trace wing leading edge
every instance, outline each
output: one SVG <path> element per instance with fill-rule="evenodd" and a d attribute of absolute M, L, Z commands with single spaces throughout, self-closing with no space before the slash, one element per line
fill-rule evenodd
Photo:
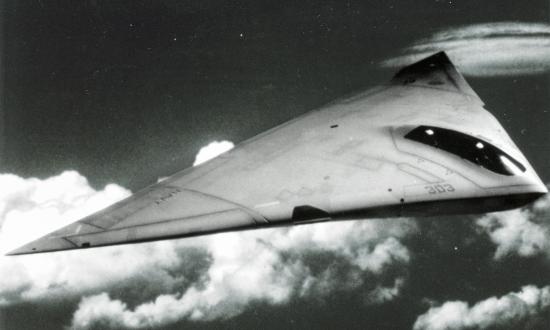
<path fill-rule="evenodd" d="M 232 150 L 202 165 L 184 170 L 117 203 L 12 251 L 10 255 L 46 252 L 194 236 L 221 232 L 332 220 L 340 220 L 386 216 L 429 215 L 494 211 L 518 206 L 529 202 L 545 193 L 546 189 L 530 165 L 494 117 L 484 109 L 482 101 L 455 68 L 444 53 L 439 53 L 400 70 L 388 85 L 310 112 L 240 144 Z M 479 143 L 490 144 L 524 166 L 524 172 L 506 177 L 476 165 L 476 161 L 464 159 L 465 155 L 478 155 L 467 150 L 455 153 L 418 142 L 431 139 L 409 139 L 407 134 L 423 127 L 442 128 L 426 130 L 426 134 L 442 131 L 470 136 Z"/>

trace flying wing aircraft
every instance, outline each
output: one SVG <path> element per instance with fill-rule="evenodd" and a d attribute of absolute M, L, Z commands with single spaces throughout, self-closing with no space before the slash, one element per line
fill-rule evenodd
<path fill-rule="evenodd" d="M 240 144 L 232 150 L 199 166 L 186 169 L 117 203 L 12 251 L 13 255 L 74 249 L 193 236 L 222 232 L 334 220 L 490 212 L 518 207 L 531 202 L 548 192 L 532 167 L 495 118 L 484 108 L 484 104 L 449 60 L 445 53 L 441 52 L 404 68 L 386 85 L 334 102 L 267 131 Z"/>

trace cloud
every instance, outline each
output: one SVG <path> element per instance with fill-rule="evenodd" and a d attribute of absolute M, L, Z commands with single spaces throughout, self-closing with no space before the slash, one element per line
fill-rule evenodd
<path fill-rule="evenodd" d="M 541 288 L 531 285 L 523 287 L 520 292 L 507 294 L 501 297 L 492 297 L 476 303 L 472 306 L 464 301 L 448 301 L 438 306 L 433 307 L 418 317 L 414 325 L 414 330 L 451 329 L 541 329 L 550 322 L 550 285 Z M 531 205 L 523 208 L 509 211 L 492 213 L 481 216 L 474 222 L 475 232 L 482 235 L 486 235 L 496 247 L 493 257 L 495 261 L 502 261 L 507 258 L 513 257 L 528 258 L 544 258 L 537 268 L 543 271 L 545 260 L 550 260 L 550 196 L 546 195 Z M 510 283 L 518 282 L 517 275 L 516 279 L 505 280 Z M 479 240 L 483 236 L 475 235 L 475 240 Z"/>
<path fill-rule="evenodd" d="M 519 293 L 510 293 L 499 298 L 493 297 L 477 303 L 471 307 L 466 302 L 460 301 L 447 302 L 438 307 L 432 307 L 424 314 L 419 316 L 414 325 L 414 330 L 433 330 L 486 329 L 490 328 L 507 329 L 529 329 L 540 328 L 550 320 L 550 286 L 539 288 L 532 286 L 524 286 Z"/>
<path fill-rule="evenodd" d="M 180 320 L 207 320 L 228 318 L 240 314 L 256 302 L 278 305 L 296 299 L 307 299 L 312 303 L 337 292 L 352 292 L 364 297 L 365 304 L 378 304 L 390 301 L 399 296 L 406 284 L 411 255 L 403 240 L 417 232 L 416 222 L 405 219 L 354 221 L 232 233 L 142 244 L 12 257 L 0 256 L 0 306 L 24 303 L 38 304 L 56 301 L 80 301 L 72 320 L 73 328 L 102 327 L 150 327 L 164 325 Z M 0 246 L 4 252 L 128 196 L 131 192 L 113 183 L 100 190 L 93 189 L 84 177 L 72 170 L 47 179 L 23 178 L 8 174 L 0 175 L 0 231 Z"/>
<path fill-rule="evenodd" d="M 477 24 L 447 29 L 434 34 L 427 38 L 417 41 L 403 51 L 403 55 L 391 58 L 380 63 L 384 67 L 401 67 L 410 64 L 439 51 L 446 51 L 453 62 L 464 75 L 485 77 L 490 76 L 503 76 L 537 74 L 550 71 L 550 25 L 540 23 L 504 22 Z"/>
<path fill-rule="evenodd" d="M 494 258 L 498 260 L 513 255 L 524 257 L 546 256 L 550 261 L 550 196 L 546 195 L 535 203 L 532 207 L 502 212 L 488 214 L 478 219 L 476 223 L 481 230 L 488 234 L 492 242 L 497 245 L 497 249 L 495 253 Z"/>
<path fill-rule="evenodd" d="M 366 304 L 377 304 L 390 301 L 399 295 L 407 275 L 407 267 L 410 261 L 409 251 L 398 239 L 414 233 L 417 229 L 413 222 L 403 219 L 390 222 L 380 220 L 322 224 L 207 236 L 193 243 L 204 247 L 213 261 L 204 276 L 205 280 L 177 293 L 159 295 L 154 299 L 131 308 L 121 299 L 112 299 L 106 292 L 83 298 L 73 318 L 73 328 L 90 328 L 96 326 L 120 328 L 146 328 L 162 326 L 183 319 L 204 321 L 228 318 L 242 313 L 251 303 L 260 302 L 276 305 L 303 298 L 320 299 L 340 291 L 359 291 L 364 295 Z"/>
<path fill-rule="evenodd" d="M 107 185 L 102 191 L 96 191 L 90 187 L 86 178 L 73 171 L 66 171 L 61 174 L 44 180 L 32 178 L 25 179 L 11 174 L 0 174 L 0 252 L 3 253 L 23 243 L 71 222 L 106 206 L 129 195 L 129 191 L 119 186 L 112 184 Z"/>
<path fill-rule="evenodd" d="M 48 292 L 54 294 L 61 286 L 70 287 L 86 286 L 90 276 L 101 274 L 87 273 L 74 273 L 80 267 L 70 268 L 64 263 L 70 261 L 79 266 L 91 262 L 85 266 L 91 268 L 100 260 L 80 260 L 74 255 L 46 255 L 17 258 L 4 257 L 5 253 L 20 245 L 47 233 L 108 205 L 129 195 L 128 191 L 116 185 L 107 185 L 103 190 L 97 191 L 90 187 L 86 179 L 74 171 L 67 171 L 57 176 L 42 180 L 34 178 L 25 179 L 9 174 L 0 174 L 0 304 L 6 304 L 25 299 L 43 296 Z M 86 252 L 82 256 L 86 258 Z"/>
<path fill-rule="evenodd" d="M 234 147 L 233 143 L 229 141 L 214 141 L 206 146 L 201 148 L 196 156 L 194 161 L 193 166 L 199 165 L 213 158 L 217 157 L 217 156 L 230 150 Z"/>
<path fill-rule="evenodd" d="M 204 321 L 229 318 L 240 314 L 258 303 L 278 305 L 301 299 L 310 303 L 320 303 L 335 294 L 352 294 L 362 296 L 365 306 L 389 302 L 401 296 L 407 285 L 412 254 L 405 242 L 418 236 L 417 223 L 408 219 L 354 221 L 241 232 L 142 244 L 15 257 L 0 256 L 0 306 L 21 303 L 39 304 L 62 300 L 75 302 L 75 311 L 71 323 L 72 328 L 142 328 L 161 327 L 181 320 Z M 0 187 L 10 187 L 0 189 L 0 245 L 4 250 L 34 238 L 127 196 L 130 192 L 116 185 L 107 185 L 102 191 L 91 188 L 85 178 L 72 170 L 47 179 L 20 178 L 14 175 L 0 175 Z M 523 256 L 544 254 L 542 239 L 535 234 L 545 227 L 543 220 L 550 206 L 550 199 L 539 200 L 531 209 L 487 215 L 476 223 L 481 232 L 487 234 L 497 246 L 496 259 L 512 254 Z"/>

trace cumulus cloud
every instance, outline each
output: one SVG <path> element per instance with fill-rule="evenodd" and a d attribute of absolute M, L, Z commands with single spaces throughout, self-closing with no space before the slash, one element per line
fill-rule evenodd
<path fill-rule="evenodd" d="M 447 29 L 436 33 L 425 39 L 418 40 L 404 50 L 402 55 L 385 60 L 381 64 L 387 67 L 400 67 L 410 64 L 439 51 L 446 51 L 453 62 L 463 74 L 474 76 L 502 76 L 536 74 L 550 71 L 550 25 L 541 23 L 505 22 L 477 24 Z"/>
<path fill-rule="evenodd" d="M 208 320 L 232 317 L 241 313 L 253 303 L 281 304 L 293 299 L 309 298 L 312 302 L 342 291 L 358 293 L 364 297 L 365 304 L 377 304 L 390 301 L 399 296 L 406 283 L 411 255 L 403 240 L 417 231 L 415 222 L 404 219 L 342 222 L 223 234 L 178 240 L 171 240 L 152 243 L 12 257 L 0 256 L 0 306 L 26 302 L 37 303 L 71 299 L 80 302 L 73 316 L 72 328 L 135 328 L 161 326 L 180 320 Z M 76 172 L 69 171 L 47 179 L 21 178 L 10 174 L 0 175 L 0 241 L 3 252 L 67 224 L 129 195 L 129 191 L 116 185 L 107 185 L 102 191 L 91 188 L 85 178 Z"/>
<path fill-rule="evenodd" d="M 488 234 L 493 243 L 497 244 L 497 249 L 494 256 L 497 260 L 512 255 L 523 257 L 545 256 L 550 259 L 550 196 L 547 195 L 536 202 L 532 207 L 502 212 L 488 214 L 477 220 L 477 224 L 484 232 Z"/>
<path fill-rule="evenodd" d="M 476 303 L 472 306 L 463 301 L 448 301 L 438 306 L 433 307 L 418 317 L 414 325 L 414 330 L 425 330 L 446 329 L 450 330 L 471 329 L 541 329 L 550 322 L 550 285 L 541 288 L 531 285 L 523 287 L 520 292 L 507 294 L 501 297 L 492 297 Z M 550 258 L 550 196 L 546 195 L 530 206 L 514 210 L 487 214 L 477 219 L 475 225 L 480 233 L 487 235 L 496 246 L 493 258 L 498 261 L 511 257 L 531 258 L 536 257 Z"/>
<path fill-rule="evenodd" d="M 201 148 L 197 154 L 194 161 L 193 166 L 199 165 L 211 159 L 216 157 L 221 154 L 230 150 L 234 147 L 233 143 L 229 141 L 214 141 L 206 146 Z"/>
<path fill-rule="evenodd" d="M 15 175 L 7 174 L 0 174 L 0 253 L 5 253 L 10 249 L 50 231 L 65 225 L 75 220 L 102 208 L 129 195 L 129 191 L 119 186 L 112 184 L 107 185 L 103 190 L 97 191 L 90 187 L 85 177 L 74 171 L 66 171 L 59 175 L 43 180 L 35 178 L 21 178 Z"/>
<path fill-rule="evenodd" d="M 128 191 L 116 185 L 107 185 L 103 190 L 97 191 L 90 187 L 86 179 L 74 171 L 66 171 L 59 175 L 43 180 L 32 178 L 25 179 L 9 174 L 0 174 L 0 304 L 5 304 L 25 298 L 40 296 L 47 292 L 56 292 L 56 284 L 66 284 L 78 286 L 77 278 L 83 278 L 84 286 L 89 273 L 71 274 L 71 268 L 63 267 L 64 262 L 72 259 L 68 256 L 37 256 L 25 258 L 14 258 L 4 257 L 5 253 L 18 246 L 102 208 L 129 195 Z M 73 256 L 72 260 L 79 264 L 84 263 Z"/>
<path fill-rule="evenodd" d="M 196 320 L 208 320 L 231 317 L 241 313 L 253 302 L 262 302 L 275 305 L 287 302 L 291 299 L 309 297 L 317 300 L 339 291 L 361 290 L 367 304 L 384 303 L 398 296 L 406 278 L 410 255 L 408 249 L 398 240 L 416 231 L 414 223 L 403 219 L 392 221 L 361 221 L 336 224 L 332 223 L 207 236 L 200 240 L 195 240 L 193 244 L 204 247 L 213 261 L 204 276 L 205 280 L 193 285 L 178 293 L 165 294 L 131 308 L 121 299 L 112 299 L 106 292 L 84 298 L 73 318 L 73 328 L 87 328 L 100 325 L 118 328 L 147 328 L 165 325 L 181 319 Z"/>
<path fill-rule="evenodd" d="M 445 329 L 449 330 L 470 329 L 528 329 L 541 328 L 546 322 L 550 322 L 550 286 L 539 288 L 532 286 L 524 286 L 519 293 L 510 293 L 499 298 L 491 297 L 470 307 L 467 302 L 459 301 L 447 302 L 438 307 L 432 307 L 424 314 L 419 316 L 414 325 L 414 330 L 438 330 Z"/>
<path fill-rule="evenodd" d="M 132 245 L 15 257 L 0 256 L 0 306 L 23 302 L 40 303 L 58 299 L 80 301 L 73 316 L 71 328 L 142 328 L 161 327 L 180 320 L 205 321 L 236 316 L 257 302 L 275 305 L 283 304 L 295 299 L 305 299 L 309 302 L 322 301 L 331 295 L 345 292 L 362 295 L 365 305 L 386 303 L 400 296 L 407 282 L 412 253 L 403 242 L 419 234 L 416 222 L 406 219 L 388 219 L 321 224 L 222 234 L 187 239 Z M 127 196 L 130 192 L 116 185 L 107 185 L 102 191 L 91 188 L 85 178 L 72 170 L 47 179 L 27 179 L 8 174 L 0 176 L 0 243 L 4 252 Z M 497 244 L 496 259 L 511 254 L 528 256 L 546 253 L 548 237 L 540 237 L 546 224 L 540 219 L 547 218 L 550 200 L 546 197 L 529 209 L 487 215 L 477 221 L 477 226 Z M 482 307 L 491 305 L 483 302 L 470 308 L 464 302 L 453 302 L 432 309 L 416 321 L 419 329 L 439 320 L 443 309 L 473 318 Z M 534 287 L 527 287 L 520 293 L 496 299 L 500 306 L 516 297 L 527 297 Z M 539 309 L 526 298 L 524 315 L 531 315 Z"/>

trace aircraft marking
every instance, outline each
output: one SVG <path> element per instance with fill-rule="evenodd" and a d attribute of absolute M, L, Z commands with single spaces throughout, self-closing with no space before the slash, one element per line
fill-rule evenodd
<path fill-rule="evenodd" d="M 430 194 L 434 194 L 451 193 L 456 191 L 456 190 L 453 185 L 446 183 L 444 184 L 437 184 L 424 186 L 424 187 L 428 192 Z"/>

